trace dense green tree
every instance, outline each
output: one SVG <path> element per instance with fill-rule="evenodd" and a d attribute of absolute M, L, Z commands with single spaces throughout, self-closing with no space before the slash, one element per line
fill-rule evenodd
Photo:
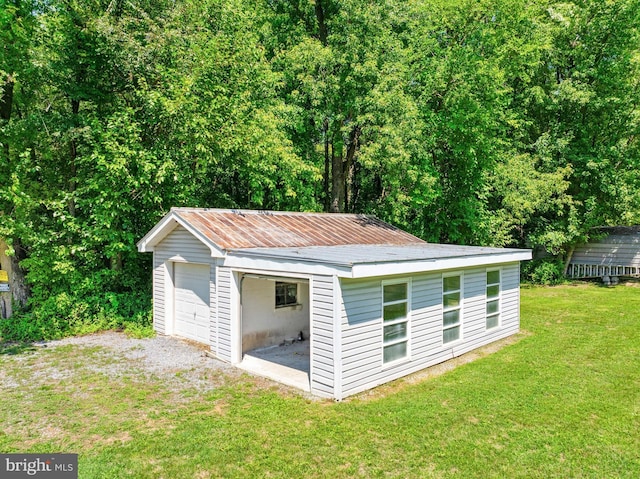
<path fill-rule="evenodd" d="M 435 241 L 466 243 L 488 243 L 487 218 L 490 214 L 482 194 L 488 179 L 487 173 L 493 171 L 504 145 L 503 139 L 504 125 L 508 115 L 504 71 L 500 68 L 498 48 L 504 40 L 500 35 L 499 11 L 489 2 L 426 2 L 415 7 L 410 28 L 413 55 L 411 65 L 413 83 L 412 90 L 417 100 L 420 115 L 426 126 L 421 139 L 430 163 L 436 172 L 436 182 L 428 186 L 434 190 L 436 200 L 420 212 L 419 233 Z"/>
<path fill-rule="evenodd" d="M 28 50 L 31 57 L 28 81 L 35 85 L 19 117 L 6 132 L 9 160 L 3 176 L 7 180 L 0 196 L 6 214 L 0 227 L 3 237 L 18 238 L 27 255 L 23 262 L 31 289 L 30 334 L 50 334 L 120 323 L 137 310 L 141 315 L 147 311 L 149 284 L 149 260 L 136 253 L 135 243 L 171 205 L 246 207 L 282 209 L 314 208 L 313 189 L 318 177 L 316 170 L 295 155 L 283 125 L 289 107 L 275 95 L 278 78 L 261 52 L 252 12 L 242 1 L 224 1 L 152 3 L 50 1 L 34 9 L 34 35 Z"/>
<path fill-rule="evenodd" d="M 632 224 L 638 221 L 639 202 L 637 187 L 640 178 L 636 140 L 638 129 L 638 57 L 640 10 L 638 1 L 602 2 L 540 3 L 528 7 L 520 21 L 521 28 L 518 55 L 510 55 L 511 64 L 504 67 L 510 76 L 511 115 L 514 120 L 506 136 L 510 144 L 505 161 L 506 165 L 525 157 L 531 178 L 546 178 L 535 191 L 542 200 L 520 223 L 520 235 L 528 244 L 542 247 L 555 254 L 562 254 L 571 250 L 572 245 L 587 238 L 593 226 L 617 224 Z M 529 205 L 537 203 L 535 196 L 530 196 Z M 510 193 L 503 190 L 504 198 Z"/>
<path fill-rule="evenodd" d="M 150 48 L 161 50 L 166 60 L 158 67 L 158 74 L 142 98 L 157 124 L 150 138 L 150 148 L 162 155 L 179 177 L 180 191 L 171 195 L 174 204 L 188 204 L 281 209 L 313 208 L 312 194 L 318 172 L 295 154 L 284 126 L 290 108 L 276 95 L 280 76 L 272 71 L 260 44 L 256 14 L 241 1 L 215 1 L 185 2 L 172 11 L 172 16 L 153 31 L 157 41 Z"/>
<path fill-rule="evenodd" d="M 15 160 L 12 158 L 18 150 L 13 148 L 16 139 L 28 134 L 16 124 L 16 120 L 22 117 L 29 102 L 30 90 L 37 86 L 31 81 L 31 46 L 36 23 L 34 15 L 35 3 L 27 0 L 0 0 L 0 192 L 10 184 Z M 12 257 L 13 269 L 16 275 L 12 285 L 13 296 L 18 303 L 24 305 L 29 294 L 20 262 L 24 258 L 25 252 L 19 237 L 9 238 L 9 246 L 14 253 Z M 13 213 L 12 204 L 3 201 L 3 195 L 0 194 L 0 228 Z"/>
<path fill-rule="evenodd" d="M 149 305 L 149 259 L 136 253 L 135 242 L 172 206 L 235 207 L 372 213 L 431 241 L 531 247 L 566 258 L 575 244 L 588 238 L 594 226 L 640 222 L 640 153 L 638 143 L 640 92 L 640 1 L 418 0 L 414 1 L 324 0 L 305 1 L 189 0 L 0 0 L 0 235 L 10 241 L 31 289 L 30 310 L 22 311 L 27 337 L 143 320 Z"/>
<path fill-rule="evenodd" d="M 310 2 L 267 2 L 270 24 L 265 42 L 276 66 L 284 77 L 283 95 L 293 110 L 289 127 L 296 150 L 303 158 L 322 169 L 324 181 L 316 195 L 326 211 L 371 212 L 406 227 L 412 219 L 415 207 L 430 202 L 433 197 L 426 186 L 433 183 L 433 169 L 426 159 L 421 139 L 422 123 L 415 99 L 410 93 L 412 81 L 409 65 L 411 53 L 408 48 L 406 27 L 408 11 L 403 8 L 403 2 L 327 1 Z"/>

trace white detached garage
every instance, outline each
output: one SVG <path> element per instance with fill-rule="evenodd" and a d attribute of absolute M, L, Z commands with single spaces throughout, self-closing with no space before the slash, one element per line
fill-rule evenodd
<path fill-rule="evenodd" d="M 340 399 L 438 363 L 519 331 L 519 262 L 532 258 L 529 250 L 429 244 L 371 216 L 358 215 L 174 208 L 138 243 L 139 252 L 153 252 L 154 327 L 158 333 L 180 336 L 208 345 L 215 357 L 270 376 L 276 370 L 278 380 L 306 389 L 317 395 Z"/>

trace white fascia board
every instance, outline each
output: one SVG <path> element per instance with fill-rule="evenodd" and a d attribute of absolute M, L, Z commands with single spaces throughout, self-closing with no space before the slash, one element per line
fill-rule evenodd
<path fill-rule="evenodd" d="M 480 266 L 485 266 L 517 262 L 531 259 L 531 251 L 527 250 L 506 253 L 502 254 L 492 254 L 435 259 L 421 261 L 399 262 L 387 262 L 354 264 L 351 270 L 351 274 L 346 276 L 338 274 L 338 276 L 352 278 L 364 278 L 377 276 L 398 275 L 403 275 L 457 269 L 461 269 Z"/>
<path fill-rule="evenodd" d="M 173 212 L 170 211 L 137 243 L 138 252 L 152 252 L 156 244 L 160 241 L 175 228 L 178 224 L 173 217 Z"/>
<path fill-rule="evenodd" d="M 198 230 L 178 215 L 176 211 L 172 210 L 155 225 L 137 244 L 138 252 L 149 252 L 154 251 L 155 246 L 163 240 L 169 233 L 175 229 L 177 225 L 181 225 L 197 239 L 210 249 L 212 257 L 219 258 L 224 256 L 225 252 L 211 241 Z"/>
<path fill-rule="evenodd" d="M 494 253 L 471 256 L 466 256 L 410 261 L 361 263 L 349 264 L 334 264 L 317 261 L 303 261 L 284 258 L 276 258 L 251 254 L 243 255 L 236 252 L 223 258 L 223 266 L 238 269 L 249 269 L 282 273 L 290 273 L 328 275 L 353 279 L 394 275 L 404 275 L 455 269 L 461 269 L 480 266 L 487 266 L 517 262 L 531 259 L 531 250 L 512 250 L 504 253 Z"/>
<path fill-rule="evenodd" d="M 223 260 L 223 266 L 232 268 L 236 270 L 253 270 L 267 272 L 267 271 L 280 274 L 287 273 L 307 275 L 315 274 L 328 276 L 339 275 L 337 276 L 351 277 L 351 267 L 347 266 L 340 266 L 316 262 L 309 262 L 289 260 L 282 258 L 271 258 L 264 256 L 245 256 L 235 254 L 226 256 Z"/>

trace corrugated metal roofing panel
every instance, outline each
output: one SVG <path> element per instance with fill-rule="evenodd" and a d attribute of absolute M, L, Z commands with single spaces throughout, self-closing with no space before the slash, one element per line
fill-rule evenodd
<path fill-rule="evenodd" d="M 345 214 L 279 212 L 268 211 L 176 208 L 171 211 L 199 231 L 214 244 L 225 250 L 244 248 L 279 248 L 351 245 L 392 245 L 425 244 L 422 240 L 372 216 Z"/>

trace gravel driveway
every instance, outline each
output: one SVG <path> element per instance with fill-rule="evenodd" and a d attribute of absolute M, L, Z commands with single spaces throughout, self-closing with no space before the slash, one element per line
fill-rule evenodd
<path fill-rule="evenodd" d="M 189 341 L 167 336 L 157 336 L 152 338 L 134 339 L 120 332 L 109 331 L 100 333 L 35 344 L 40 348 L 57 348 L 65 346 L 84 348 L 91 348 L 92 352 L 83 366 L 89 370 L 105 374 L 110 377 L 117 377 L 141 375 L 151 378 L 157 378 L 174 390 L 193 389 L 203 392 L 211 390 L 232 379 L 237 379 L 244 373 L 233 366 L 206 355 L 206 346 Z M 65 371 L 61 370 L 57 372 L 59 380 L 64 377 Z"/>

